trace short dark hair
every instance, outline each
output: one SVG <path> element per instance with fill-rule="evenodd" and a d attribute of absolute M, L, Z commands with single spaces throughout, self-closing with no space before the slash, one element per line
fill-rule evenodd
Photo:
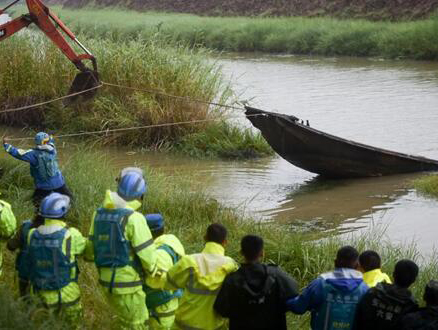
<path fill-rule="evenodd" d="M 394 283 L 400 287 L 407 288 L 411 286 L 415 281 L 417 277 L 419 272 L 419 268 L 416 263 L 411 260 L 404 259 L 397 262 L 394 269 L 393 275 L 394 279 Z"/>
<path fill-rule="evenodd" d="M 359 255 L 358 251 L 353 247 L 351 246 L 344 246 L 339 249 L 336 256 L 335 265 L 336 268 L 352 268 L 352 269 L 356 268 Z"/>
<path fill-rule="evenodd" d="M 437 306 L 438 304 L 438 281 L 432 280 L 426 285 L 426 286 L 424 294 L 424 299 L 427 305 L 430 306 Z"/>
<path fill-rule="evenodd" d="M 262 253 L 264 245 L 263 239 L 261 237 L 254 235 L 247 235 L 242 238 L 241 243 L 241 250 L 242 254 L 248 262 L 249 261 L 256 261 Z"/>
<path fill-rule="evenodd" d="M 372 250 L 368 250 L 359 255 L 359 262 L 361 266 L 366 272 L 381 268 L 381 259 L 378 253 Z"/>
<path fill-rule="evenodd" d="M 227 229 L 222 225 L 218 223 L 214 223 L 210 225 L 209 225 L 207 229 L 206 235 L 205 237 L 207 242 L 214 242 L 220 244 L 224 243 L 226 239 L 227 235 Z"/>

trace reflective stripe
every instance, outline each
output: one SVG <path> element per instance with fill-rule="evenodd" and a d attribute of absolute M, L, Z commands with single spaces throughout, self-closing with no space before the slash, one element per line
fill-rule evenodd
<path fill-rule="evenodd" d="M 69 262 L 70 262 L 71 256 L 71 235 L 66 241 L 66 256 Z"/>
<path fill-rule="evenodd" d="M 80 302 L 80 297 L 77 298 L 77 299 L 70 302 L 64 303 L 58 304 L 60 303 L 49 304 L 43 303 L 43 306 L 47 308 L 60 307 L 58 306 L 65 307 L 69 307 L 75 305 Z"/>
<path fill-rule="evenodd" d="M 175 315 L 175 312 L 177 311 L 172 311 L 170 312 L 165 312 L 161 313 L 157 312 L 154 312 L 154 316 L 159 317 L 169 317 Z"/>
<path fill-rule="evenodd" d="M 194 287 L 195 280 L 194 279 L 194 268 L 192 267 L 193 268 L 189 268 L 189 281 L 187 286 L 187 290 L 191 293 L 201 295 L 217 295 L 219 291 L 219 288 L 215 290 L 202 289 Z"/>
<path fill-rule="evenodd" d="M 175 320 L 175 324 L 179 327 L 184 330 L 205 330 L 202 328 L 198 328 L 187 325 L 181 322 L 182 321 Z M 213 330 L 217 330 L 224 329 L 224 326 L 222 325 L 217 328 Z"/>
<path fill-rule="evenodd" d="M 134 252 L 137 253 L 153 244 L 153 239 L 151 239 L 135 247 L 133 247 Z"/>
<path fill-rule="evenodd" d="M 104 280 L 99 279 L 99 283 L 103 286 L 109 288 L 112 286 L 114 288 L 129 288 L 138 286 L 142 286 L 143 282 L 140 280 L 141 281 L 127 282 L 115 282 L 113 283 L 104 281 Z"/>

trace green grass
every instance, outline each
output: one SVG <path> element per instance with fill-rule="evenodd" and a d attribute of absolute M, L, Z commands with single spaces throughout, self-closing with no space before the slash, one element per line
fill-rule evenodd
<path fill-rule="evenodd" d="M 438 198 L 438 175 L 429 175 L 414 181 L 414 185 L 417 190 L 429 196 L 433 197 Z"/>
<path fill-rule="evenodd" d="M 216 101 L 222 103 L 232 102 L 232 92 L 222 76 L 219 66 L 213 61 L 206 60 L 210 53 L 202 49 L 192 50 L 184 46 L 170 45 L 156 39 L 117 41 L 105 38 L 82 40 L 92 50 L 98 59 L 100 76 L 103 81 L 142 89 L 157 90 L 165 93 L 184 97 L 184 99 L 171 98 L 157 94 L 105 86 L 100 89 L 96 98 L 92 101 L 65 108 L 59 102 L 39 108 L 18 112 L 0 114 L 0 122 L 9 125 L 51 130 L 58 134 L 105 130 L 191 121 L 198 121 L 197 123 L 135 130 L 106 135 L 101 141 L 107 143 L 168 150 L 177 147 L 189 153 L 203 156 L 216 157 L 226 154 L 261 156 L 273 153 L 267 143 L 256 134 L 249 136 L 245 131 L 231 128 L 226 118 L 233 114 L 217 107 L 208 107 L 204 102 Z M 66 94 L 76 72 L 74 67 L 55 46 L 37 33 L 25 33 L 3 41 L 0 50 L 0 56 L 7 65 L 0 65 L 0 110 L 39 102 L 55 98 Z M 223 144 L 223 150 L 206 146 L 204 156 L 200 152 L 201 148 L 191 150 L 189 145 L 184 145 L 184 141 L 194 134 L 205 134 L 212 131 L 217 135 L 226 135 L 232 129 L 235 145 Z M 241 153 L 242 142 L 252 139 L 245 147 L 251 148 Z M 188 100 L 188 98 L 203 101 L 200 103 Z"/>
<path fill-rule="evenodd" d="M 408 22 L 374 22 L 363 20 L 343 20 L 331 18 L 313 18 L 291 17 L 268 18 L 230 17 L 204 17 L 186 14 L 162 13 L 147 12 L 143 13 L 119 9 L 96 9 L 89 7 L 77 10 L 53 8 L 76 32 L 80 32 L 92 37 L 108 38 L 116 41 L 141 38 L 147 40 L 153 37 L 175 44 L 181 43 L 196 47 L 200 46 L 222 51 L 258 51 L 280 53 L 338 56 L 372 56 L 390 58 L 408 58 L 422 60 L 438 60 L 438 19 L 434 17 L 423 20 Z"/>
<path fill-rule="evenodd" d="M 266 261 L 271 261 L 280 265 L 297 279 L 302 287 L 306 285 L 320 273 L 332 269 L 334 257 L 337 249 L 347 242 L 354 245 L 360 250 L 373 247 L 383 255 L 383 269 L 390 274 L 396 261 L 402 258 L 412 258 L 421 264 L 421 271 L 418 281 L 412 289 L 419 300 L 426 282 L 430 279 L 438 277 L 438 263 L 436 258 L 424 260 L 413 245 L 398 246 L 390 244 L 383 233 L 370 233 L 351 239 L 327 238 L 323 239 L 309 234 L 305 235 L 274 224 L 261 223 L 241 216 L 238 211 L 224 207 L 208 197 L 200 187 L 195 187 L 188 177 L 182 178 L 168 177 L 146 168 L 149 190 L 142 211 L 149 213 L 161 212 L 165 217 L 168 231 L 173 233 L 181 239 L 188 253 L 199 252 L 203 246 L 203 237 L 207 226 L 213 222 L 220 222 L 227 226 L 229 231 L 227 254 L 239 260 L 239 243 L 242 236 L 249 233 L 261 235 L 266 241 Z M 78 151 L 70 154 L 63 163 L 63 171 L 75 196 L 75 204 L 66 221 L 72 226 L 77 226 L 84 235 L 88 233 L 90 220 L 93 210 L 98 207 L 107 188 L 115 188 L 114 178 L 117 172 L 111 165 L 111 160 L 101 154 L 92 153 L 82 146 L 78 146 Z M 4 154 L 0 159 L 4 174 L 0 181 L 1 198 L 10 202 L 19 222 L 32 216 L 32 206 L 30 200 L 33 186 L 26 165 L 10 158 Z M 83 295 L 85 328 L 111 328 L 112 314 L 98 289 L 96 270 L 94 265 L 81 262 L 80 284 Z M 0 328 L 15 328 L 20 319 L 30 320 L 26 324 L 29 329 L 41 328 L 41 321 L 28 314 L 33 309 L 22 311 L 25 307 L 18 304 L 10 307 L 19 310 L 17 317 L 0 318 Z M 14 256 L 5 251 L 5 266 L 1 283 L 16 291 L 13 268 Z M 289 316 L 290 328 L 303 329 L 308 321 L 308 317 Z M 0 289 L 0 301 L 13 304 L 9 293 Z"/>

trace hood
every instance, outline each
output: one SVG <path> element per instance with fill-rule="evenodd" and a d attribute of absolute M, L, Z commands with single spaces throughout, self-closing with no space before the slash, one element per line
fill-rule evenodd
<path fill-rule="evenodd" d="M 43 145 L 37 145 L 36 148 L 38 150 L 46 151 L 50 153 L 53 153 L 55 150 L 54 146 L 51 144 L 47 144 Z"/>
<path fill-rule="evenodd" d="M 126 201 L 115 192 L 113 192 L 109 190 L 107 190 L 105 194 L 105 197 L 103 203 L 103 207 L 107 209 L 128 208 L 133 209 L 131 210 L 136 210 L 141 207 L 141 202 L 137 200 L 130 201 Z"/>
<path fill-rule="evenodd" d="M 363 282 L 363 277 L 362 273 L 353 269 L 345 268 L 336 268 L 333 272 L 323 273 L 320 277 L 328 283 L 337 289 L 344 292 L 349 292 L 353 291 L 360 286 Z"/>
<path fill-rule="evenodd" d="M 270 289 L 275 282 L 275 279 L 272 278 L 272 276 L 268 276 L 267 266 L 260 263 L 256 263 L 254 264 L 242 264 L 239 270 L 243 277 L 244 281 L 242 288 L 251 296 L 254 297 L 265 295 Z"/>
<path fill-rule="evenodd" d="M 404 304 L 407 302 L 411 302 L 415 303 L 415 300 L 411 293 L 409 289 L 401 288 L 396 285 L 384 283 L 379 283 L 375 288 L 376 293 L 378 297 L 382 300 L 395 302 L 400 304 Z"/>
<path fill-rule="evenodd" d="M 162 235 L 156 238 L 155 240 L 155 244 L 157 247 L 163 244 L 169 245 L 175 252 L 177 254 L 181 257 L 185 255 L 185 251 L 183 246 L 180 241 L 176 236 L 169 234 L 165 234 L 167 235 Z"/>

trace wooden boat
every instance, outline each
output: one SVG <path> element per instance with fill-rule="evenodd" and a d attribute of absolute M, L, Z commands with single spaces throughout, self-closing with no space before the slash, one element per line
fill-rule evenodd
<path fill-rule="evenodd" d="M 255 127 L 259 129 L 266 140 L 279 155 L 294 165 L 305 170 L 331 178 L 369 177 L 425 171 L 438 171 L 438 161 L 422 157 L 399 153 L 362 144 L 325 133 L 301 123 L 297 117 L 265 111 L 250 107 L 245 107 L 247 117 Z"/>

